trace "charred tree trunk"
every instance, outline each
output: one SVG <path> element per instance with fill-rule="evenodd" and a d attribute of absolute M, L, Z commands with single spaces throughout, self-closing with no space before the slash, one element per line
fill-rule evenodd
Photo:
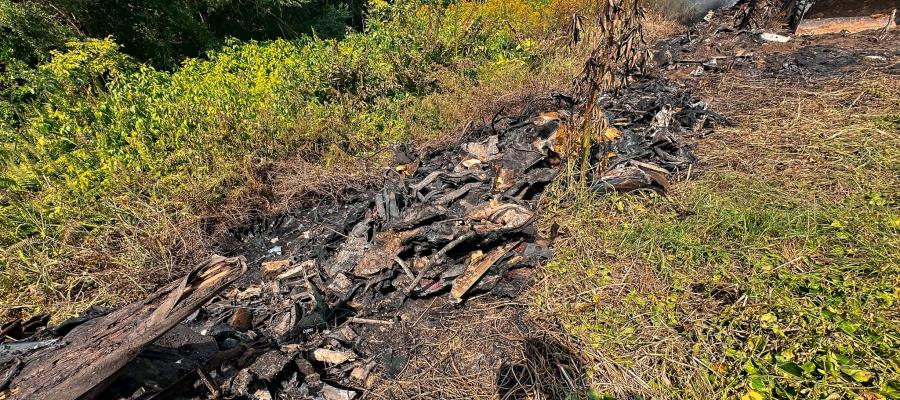
<path fill-rule="evenodd" d="M 140 350 L 174 327 L 247 270 L 243 258 L 226 258 L 214 256 L 199 266 L 185 277 L 162 288 L 144 300 L 123 307 L 103 317 L 97 318 L 77 327 L 52 346 L 36 351 L 15 364 L 20 370 L 11 380 L 8 389 L 0 393 L 0 399 L 8 400 L 27 399 L 64 400 L 92 399 L 118 371 L 137 355 Z"/>

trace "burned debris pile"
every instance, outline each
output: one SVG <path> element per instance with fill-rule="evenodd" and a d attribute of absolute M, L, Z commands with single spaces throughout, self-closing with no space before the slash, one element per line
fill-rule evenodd
<path fill-rule="evenodd" d="M 805 81 L 871 69 L 897 74 L 899 53 L 893 44 L 898 41 L 894 20 L 896 1 L 819 1 L 749 0 L 739 2 L 733 7 L 710 11 L 704 19 L 688 28 L 686 32 L 655 43 L 653 47 L 653 61 L 668 77 L 681 78 L 722 75 L 731 71 L 746 71 L 762 78 L 775 77 L 792 81 Z M 855 24 L 853 18 L 879 21 L 868 25 Z M 816 28 L 815 33 L 810 26 L 823 24 L 835 27 L 830 30 Z"/>
<path fill-rule="evenodd" d="M 2 348 L 0 399 L 49 398 L 161 399 L 165 398 L 352 399 L 363 396 L 374 384 L 400 375 L 410 364 L 411 353 L 398 348 L 397 340 L 424 318 L 452 313 L 476 296 L 515 298 L 528 284 L 537 266 L 551 257 L 550 238 L 540 237 L 536 225 L 540 195 L 559 175 L 598 192 L 649 190 L 666 192 L 672 179 L 690 170 L 696 161 L 685 138 L 708 130 L 720 119 L 689 93 L 665 81 L 633 77 L 648 73 L 648 54 L 642 31 L 643 12 L 635 0 L 611 0 L 597 17 L 602 37 L 577 82 L 574 98 L 555 94 L 541 108 L 493 120 L 465 133 L 458 144 L 417 155 L 409 145 L 398 148 L 395 166 L 385 170 L 380 190 L 366 190 L 351 201 L 302 209 L 244 232 L 242 243 L 222 250 L 236 258 L 214 257 L 184 278 L 165 287 L 144 300 L 105 314 L 96 313 L 63 323 L 64 329 L 40 330 Z"/>
<path fill-rule="evenodd" d="M 591 164 L 592 188 L 601 192 L 619 191 L 624 192 L 648 188 L 664 193 L 668 190 L 671 179 L 689 171 L 696 162 L 691 146 L 684 141 L 683 137 L 704 134 L 715 126 L 726 122 L 722 117 L 708 110 L 708 105 L 701 100 L 693 98 L 688 91 L 680 90 L 661 81 L 651 80 L 630 85 L 617 95 L 606 95 L 598 98 L 598 106 L 603 109 L 610 126 L 602 133 L 603 137 L 595 141 L 591 151 Z"/>
<path fill-rule="evenodd" d="M 395 376 L 409 361 L 386 345 L 399 328 L 422 317 L 420 302 L 437 300 L 444 312 L 463 306 L 472 295 L 515 297 L 526 287 L 536 267 L 551 256 L 548 238 L 539 237 L 535 224 L 540 193 L 565 169 L 564 143 L 572 133 L 580 106 L 558 94 L 543 112 L 499 118 L 467 133 L 460 144 L 418 156 L 408 145 L 397 150 L 397 165 L 385 171 L 383 187 L 343 204 L 320 205 L 284 216 L 258 233 L 244 237 L 244 246 L 230 250 L 250 258 L 249 269 L 229 290 L 218 291 L 242 272 L 243 261 L 219 259 L 143 301 L 95 318 L 87 317 L 68 322 L 70 333 L 44 329 L 19 343 L 49 343 L 40 350 L 3 357 L 6 376 L 0 398 L 20 400 L 40 391 L 45 398 L 73 399 L 81 396 L 123 399 L 177 398 L 348 399 L 358 398 L 377 378 Z M 696 160 L 682 137 L 709 129 L 717 119 L 700 100 L 664 81 L 649 80 L 632 84 L 615 96 L 600 96 L 597 101 L 610 123 L 604 138 L 591 148 L 591 186 L 600 192 L 645 189 L 665 191 L 673 177 L 690 169 Z M 62 359 L 71 364 L 62 370 L 58 365 Z"/>

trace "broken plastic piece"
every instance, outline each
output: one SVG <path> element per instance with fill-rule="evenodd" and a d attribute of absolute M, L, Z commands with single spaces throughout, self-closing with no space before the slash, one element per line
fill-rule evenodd
<path fill-rule="evenodd" d="M 786 43 L 790 40 L 790 36 L 786 36 L 773 33 L 769 32 L 764 32 L 760 34 L 760 38 L 765 41 L 781 43 Z"/>
<path fill-rule="evenodd" d="M 354 353 L 345 351 L 338 351 L 321 348 L 313 350 L 312 356 L 316 361 L 323 362 L 328 364 L 337 365 L 353 360 L 357 357 Z"/>

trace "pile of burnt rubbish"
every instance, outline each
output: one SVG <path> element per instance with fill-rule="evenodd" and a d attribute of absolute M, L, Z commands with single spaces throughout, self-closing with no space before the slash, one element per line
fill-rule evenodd
<path fill-rule="evenodd" d="M 405 368 L 408 359 L 383 343 L 402 326 L 422 317 L 421 301 L 438 299 L 443 308 L 463 307 L 471 296 L 515 297 L 526 287 L 536 267 L 551 257 L 549 238 L 540 238 L 536 228 L 539 195 L 567 167 L 560 149 L 566 131 L 577 125 L 579 106 L 558 95 L 550 108 L 515 117 L 498 117 L 465 135 L 459 144 L 419 156 L 409 147 L 398 148 L 396 165 L 386 171 L 383 187 L 344 204 L 322 205 L 286 216 L 263 232 L 244 238 L 246 247 L 234 249 L 250 258 L 249 272 L 243 258 L 215 258 L 141 302 L 108 313 L 95 310 L 85 316 L 4 344 L 0 351 L 0 398 L 84 398 L 149 399 L 153 398 L 360 399 L 373 380 L 393 377 Z M 616 95 L 599 99 L 611 126 L 591 149 L 591 186 L 600 192 L 645 189 L 665 191 L 672 178 L 689 170 L 696 160 L 682 138 L 709 130 L 717 119 L 702 102 L 666 81 L 650 80 L 632 84 Z"/>
<path fill-rule="evenodd" d="M 744 71 L 766 78 L 776 77 L 781 79 L 804 80 L 843 74 L 855 70 L 878 70 L 897 75 L 900 53 L 897 49 L 896 12 L 897 2 L 892 0 L 740 0 L 734 6 L 711 11 L 700 21 L 690 26 L 684 33 L 656 42 L 653 47 L 653 62 L 661 69 L 673 72 L 681 70 L 695 77 L 720 74 L 734 70 Z"/>

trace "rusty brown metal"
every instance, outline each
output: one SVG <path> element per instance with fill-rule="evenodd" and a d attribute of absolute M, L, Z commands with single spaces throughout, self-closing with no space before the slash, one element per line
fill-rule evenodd
<path fill-rule="evenodd" d="M 891 29 L 896 27 L 896 16 L 895 12 L 900 6 L 900 0 L 818 0 L 810 9 L 795 31 L 799 35 L 816 35 L 841 32 L 855 33 L 869 30 L 882 29 Z"/>
<path fill-rule="evenodd" d="M 798 27 L 796 33 L 799 35 L 817 35 L 842 32 L 854 33 L 885 28 L 892 29 L 896 27 L 896 22 L 891 18 L 891 14 L 857 17 L 845 17 L 804 19 Z"/>

